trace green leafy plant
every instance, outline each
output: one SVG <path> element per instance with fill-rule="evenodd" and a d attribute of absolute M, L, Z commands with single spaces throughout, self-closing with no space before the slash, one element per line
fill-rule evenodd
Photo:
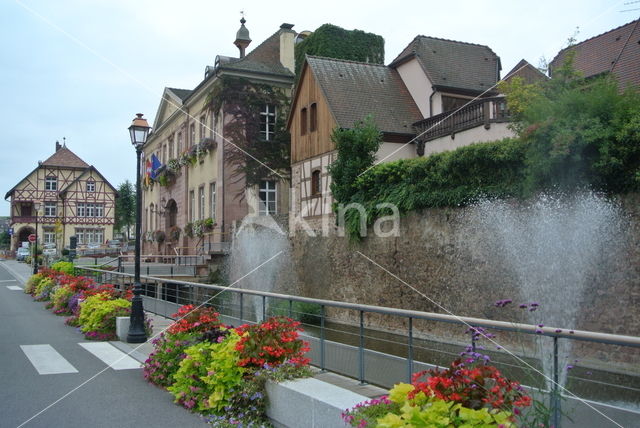
<path fill-rule="evenodd" d="M 115 338 L 116 321 L 116 317 L 121 316 L 126 316 L 130 315 L 131 301 L 120 298 L 113 299 L 107 294 L 103 293 L 99 293 L 95 295 L 87 297 L 85 301 L 80 305 L 79 325 L 86 338 L 104 340 L 111 340 Z"/>
<path fill-rule="evenodd" d="M 42 273 L 38 273 L 31 276 L 30 276 L 25 285 L 24 292 L 27 294 L 34 294 L 36 289 L 39 284 L 45 277 Z"/>
<path fill-rule="evenodd" d="M 74 275 L 75 271 L 74 264 L 70 262 L 60 261 L 57 262 L 52 264 L 50 268 L 56 271 L 64 273 L 68 275 Z"/>
<path fill-rule="evenodd" d="M 187 408 L 204 414 L 221 413 L 229 403 L 235 389 L 241 384 L 246 369 L 238 365 L 239 354 L 235 347 L 241 337 L 233 330 L 229 330 L 227 337 L 222 337 L 221 342 L 203 342 L 184 349 L 186 356 L 180 363 L 180 367 L 174 376 L 175 383 L 167 389 L 174 395 L 176 402 Z"/>
<path fill-rule="evenodd" d="M 186 355 L 185 350 L 196 342 L 196 338 L 194 334 L 187 333 L 167 334 L 163 333 L 153 341 L 154 350 L 144 363 L 143 372 L 145 379 L 158 386 L 165 388 L 171 386 L 174 382 L 174 376 L 180 367 L 180 363 Z"/>

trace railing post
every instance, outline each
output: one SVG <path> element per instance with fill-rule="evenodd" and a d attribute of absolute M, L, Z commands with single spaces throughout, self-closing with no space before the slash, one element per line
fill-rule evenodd
<path fill-rule="evenodd" d="M 558 349 L 558 337 L 554 335 L 553 340 L 553 385 L 551 398 L 552 418 L 552 424 L 554 428 L 560 428 L 561 420 L 561 406 L 560 402 L 559 379 L 559 372 Z"/>
<path fill-rule="evenodd" d="M 413 318 L 409 316 L 408 321 L 408 347 L 407 370 L 407 383 L 411 383 L 413 371 Z"/>
<path fill-rule="evenodd" d="M 474 326 L 472 326 L 470 327 L 471 337 L 471 344 L 472 352 L 476 353 L 476 346 L 477 334 L 476 330 Z"/>
<path fill-rule="evenodd" d="M 365 376 L 365 371 L 364 362 L 365 364 L 364 355 L 364 311 L 360 310 L 360 317 L 359 340 L 359 380 L 361 385 L 365 384 L 364 378 Z"/>
<path fill-rule="evenodd" d="M 293 301 L 290 299 L 288 302 L 288 303 L 289 309 L 288 307 L 289 318 L 292 318 L 293 316 Z"/>
<path fill-rule="evenodd" d="M 122 261 L 121 256 L 118 256 L 117 270 L 118 272 L 122 272 Z"/>
<path fill-rule="evenodd" d="M 266 319 L 266 296 L 263 295 L 262 298 L 262 321 L 263 323 Z"/>
<path fill-rule="evenodd" d="M 243 319 L 243 307 L 244 293 L 240 292 L 240 301 L 239 306 L 240 304 L 239 318 L 241 322 Z"/>
<path fill-rule="evenodd" d="M 322 372 L 326 371 L 325 366 L 325 305 L 321 305 L 321 309 L 320 340 L 320 366 Z"/>

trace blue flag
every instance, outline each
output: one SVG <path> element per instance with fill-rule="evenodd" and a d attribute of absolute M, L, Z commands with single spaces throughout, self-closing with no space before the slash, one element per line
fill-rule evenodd
<path fill-rule="evenodd" d="M 162 165 L 160 161 L 156 156 L 155 154 L 152 154 L 151 159 L 151 172 L 150 177 L 155 180 L 156 179 L 158 175 L 158 171 L 161 167 Z"/>

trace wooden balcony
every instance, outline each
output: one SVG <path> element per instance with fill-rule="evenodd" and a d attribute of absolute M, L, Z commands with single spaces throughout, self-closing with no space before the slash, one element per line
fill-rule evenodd
<path fill-rule="evenodd" d="M 506 101 L 504 97 L 492 97 L 475 100 L 458 110 L 442 113 L 422 120 L 413 124 L 414 129 L 419 136 L 419 141 L 423 143 L 445 136 L 450 135 L 479 126 L 483 126 L 488 130 L 492 123 L 507 122 L 511 119 L 506 106 Z"/>

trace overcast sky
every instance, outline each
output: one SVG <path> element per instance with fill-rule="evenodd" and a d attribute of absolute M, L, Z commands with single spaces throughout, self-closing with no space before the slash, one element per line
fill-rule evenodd
<path fill-rule="evenodd" d="M 32 1 L 0 0 L 0 92 L 4 100 L 0 108 L 4 131 L 0 137 L 0 190 L 3 196 L 42 160 L 54 153 L 55 141 L 66 137 L 68 147 L 88 163 L 94 165 L 115 187 L 126 179 L 135 180 L 135 154 L 126 131 L 135 113 L 143 112 L 152 124 L 164 86 L 192 89 L 203 79 L 205 65 L 213 64 L 216 54 L 237 56 L 237 49 L 232 43 L 239 27 L 240 11 L 244 9 L 252 41 L 250 50 L 276 31 L 283 22 L 295 24 L 294 31 L 312 30 L 325 23 L 376 33 L 384 38 L 387 64 L 418 34 L 488 45 L 501 57 L 503 77 L 522 57 L 537 66 L 543 56 L 550 60 L 578 29 L 577 40 L 581 41 L 636 19 L 640 11 L 625 11 L 640 6 L 640 2 L 592 0 L 560 1 L 408 1 L 380 2 L 353 0 L 312 2 L 244 1 L 220 2 L 211 0 L 153 1 L 86 0 Z M 0 216 L 9 215 L 9 203 L 1 199 Z"/>

